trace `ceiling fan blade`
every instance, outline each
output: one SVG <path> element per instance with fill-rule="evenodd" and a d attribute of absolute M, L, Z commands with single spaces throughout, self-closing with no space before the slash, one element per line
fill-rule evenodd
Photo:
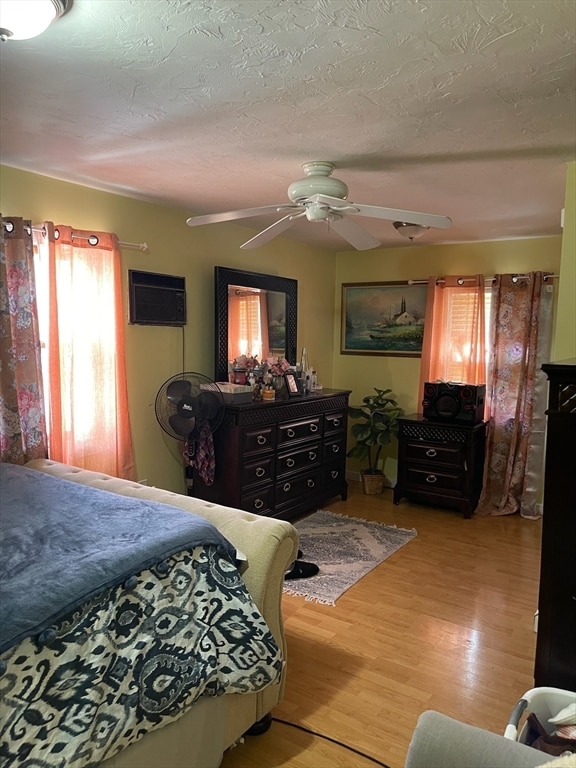
<path fill-rule="evenodd" d="M 375 206 L 358 204 L 324 195 L 319 194 L 307 199 L 311 201 L 321 203 L 330 206 L 332 210 L 342 213 L 396 221 L 401 221 L 428 227 L 443 228 L 449 227 L 452 223 L 449 217 L 412 211 Z"/>
<path fill-rule="evenodd" d="M 329 227 L 350 243 L 356 250 L 366 250 L 381 246 L 381 242 L 374 237 L 356 222 L 345 216 L 338 216 L 329 221 Z"/>
<path fill-rule="evenodd" d="M 271 240 L 290 227 L 295 223 L 295 219 L 305 215 L 305 211 L 301 209 L 300 213 L 291 213 L 276 222 L 265 229 L 257 235 L 240 246 L 242 249 L 255 248 L 260 246 Z"/>
<path fill-rule="evenodd" d="M 300 205 L 294 205 L 288 204 L 271 205 L 226 212 L 189 217 L 186 222 L 188 226 L 196 226 L 208 224 L 218 223 L 246 218 L 255 217 L 266 214 L 279 212 L 288 209 L 301 209 Z"/>

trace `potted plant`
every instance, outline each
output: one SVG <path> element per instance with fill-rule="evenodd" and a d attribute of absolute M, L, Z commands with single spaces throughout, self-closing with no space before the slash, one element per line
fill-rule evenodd
<path fill-rule="evenodd" d="M 376 395 L 369 395 L 363 398 L 363 405 L 358 407 L 350 406 L 348 411 L 350 418 L 358 420 L 351 428 L 351 433 L 357 442 L 347 453 L 347 457 L 367 462 L 367 467 L 361 473 L 364 492 L 368 494 L 374 494 L 381 493 L 384 485 L 384 475 L 383 470 L 378 468 L 382 448 L 390 444 L 398 432 L 398 419 L 404 413 L 395 400 L 388 396 L 393 390 L 374 388 Z"/>

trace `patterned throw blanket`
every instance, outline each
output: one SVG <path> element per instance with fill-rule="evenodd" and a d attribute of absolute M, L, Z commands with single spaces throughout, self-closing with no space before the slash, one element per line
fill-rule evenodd
<path fill-rule="evenodd" d="M 50 476 L 22 466 L 2 463 L 0 467 L 1 508 L 0 575 L 0 652 L 26 637 L 40 633 L 54 622 L 106 588 L 122 583 L 144 569 L 162 562 L 173 553 L 201 545 L 212 545 L 234 562 L 235 550 L 213 524 L 201 517 L 171 506 L 123 496 Z"/>

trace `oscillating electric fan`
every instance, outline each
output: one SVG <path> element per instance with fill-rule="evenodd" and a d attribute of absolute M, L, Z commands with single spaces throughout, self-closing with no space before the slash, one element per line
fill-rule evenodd
<path fill-rule="evenodd" d="M 213 449 L 212 436 L 220 424 L 224 414 L 224 401 L 221 391 L 213 380 L 197 372 L 183 372 L 172 377 L 163 383 L 157 393 L 155 401 L 155 412 L 157 420 L 163 430 L 170 436 L 185 443 L 186 476 L 189 494 L 191 491 L 194 466 L 202 473 L 212 458 L 210 454 Z"/>

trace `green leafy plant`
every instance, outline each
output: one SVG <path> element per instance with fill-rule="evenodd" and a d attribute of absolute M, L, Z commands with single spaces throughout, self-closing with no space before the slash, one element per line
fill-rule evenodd
<path fill-rule="evenodd" d="M 367 461 L 367 467 L 364 471 L 365 474 L 380 474 L 378 467 L 381 452 L 383 447 L 389 445 L 398 432 L 398 419 L 404 413 L 395 400 L 388 396 L 393 390 L 373 388 L 377 395 L 369 395 L 363 398 L 363 405 L 358 407 L 350 406 L 348 412 L 350 418 L 359 421 L 351 427 L 351 433 L 356 441 L 355 445 L 347 452 L 347 456 L 362 461 Z"/>

